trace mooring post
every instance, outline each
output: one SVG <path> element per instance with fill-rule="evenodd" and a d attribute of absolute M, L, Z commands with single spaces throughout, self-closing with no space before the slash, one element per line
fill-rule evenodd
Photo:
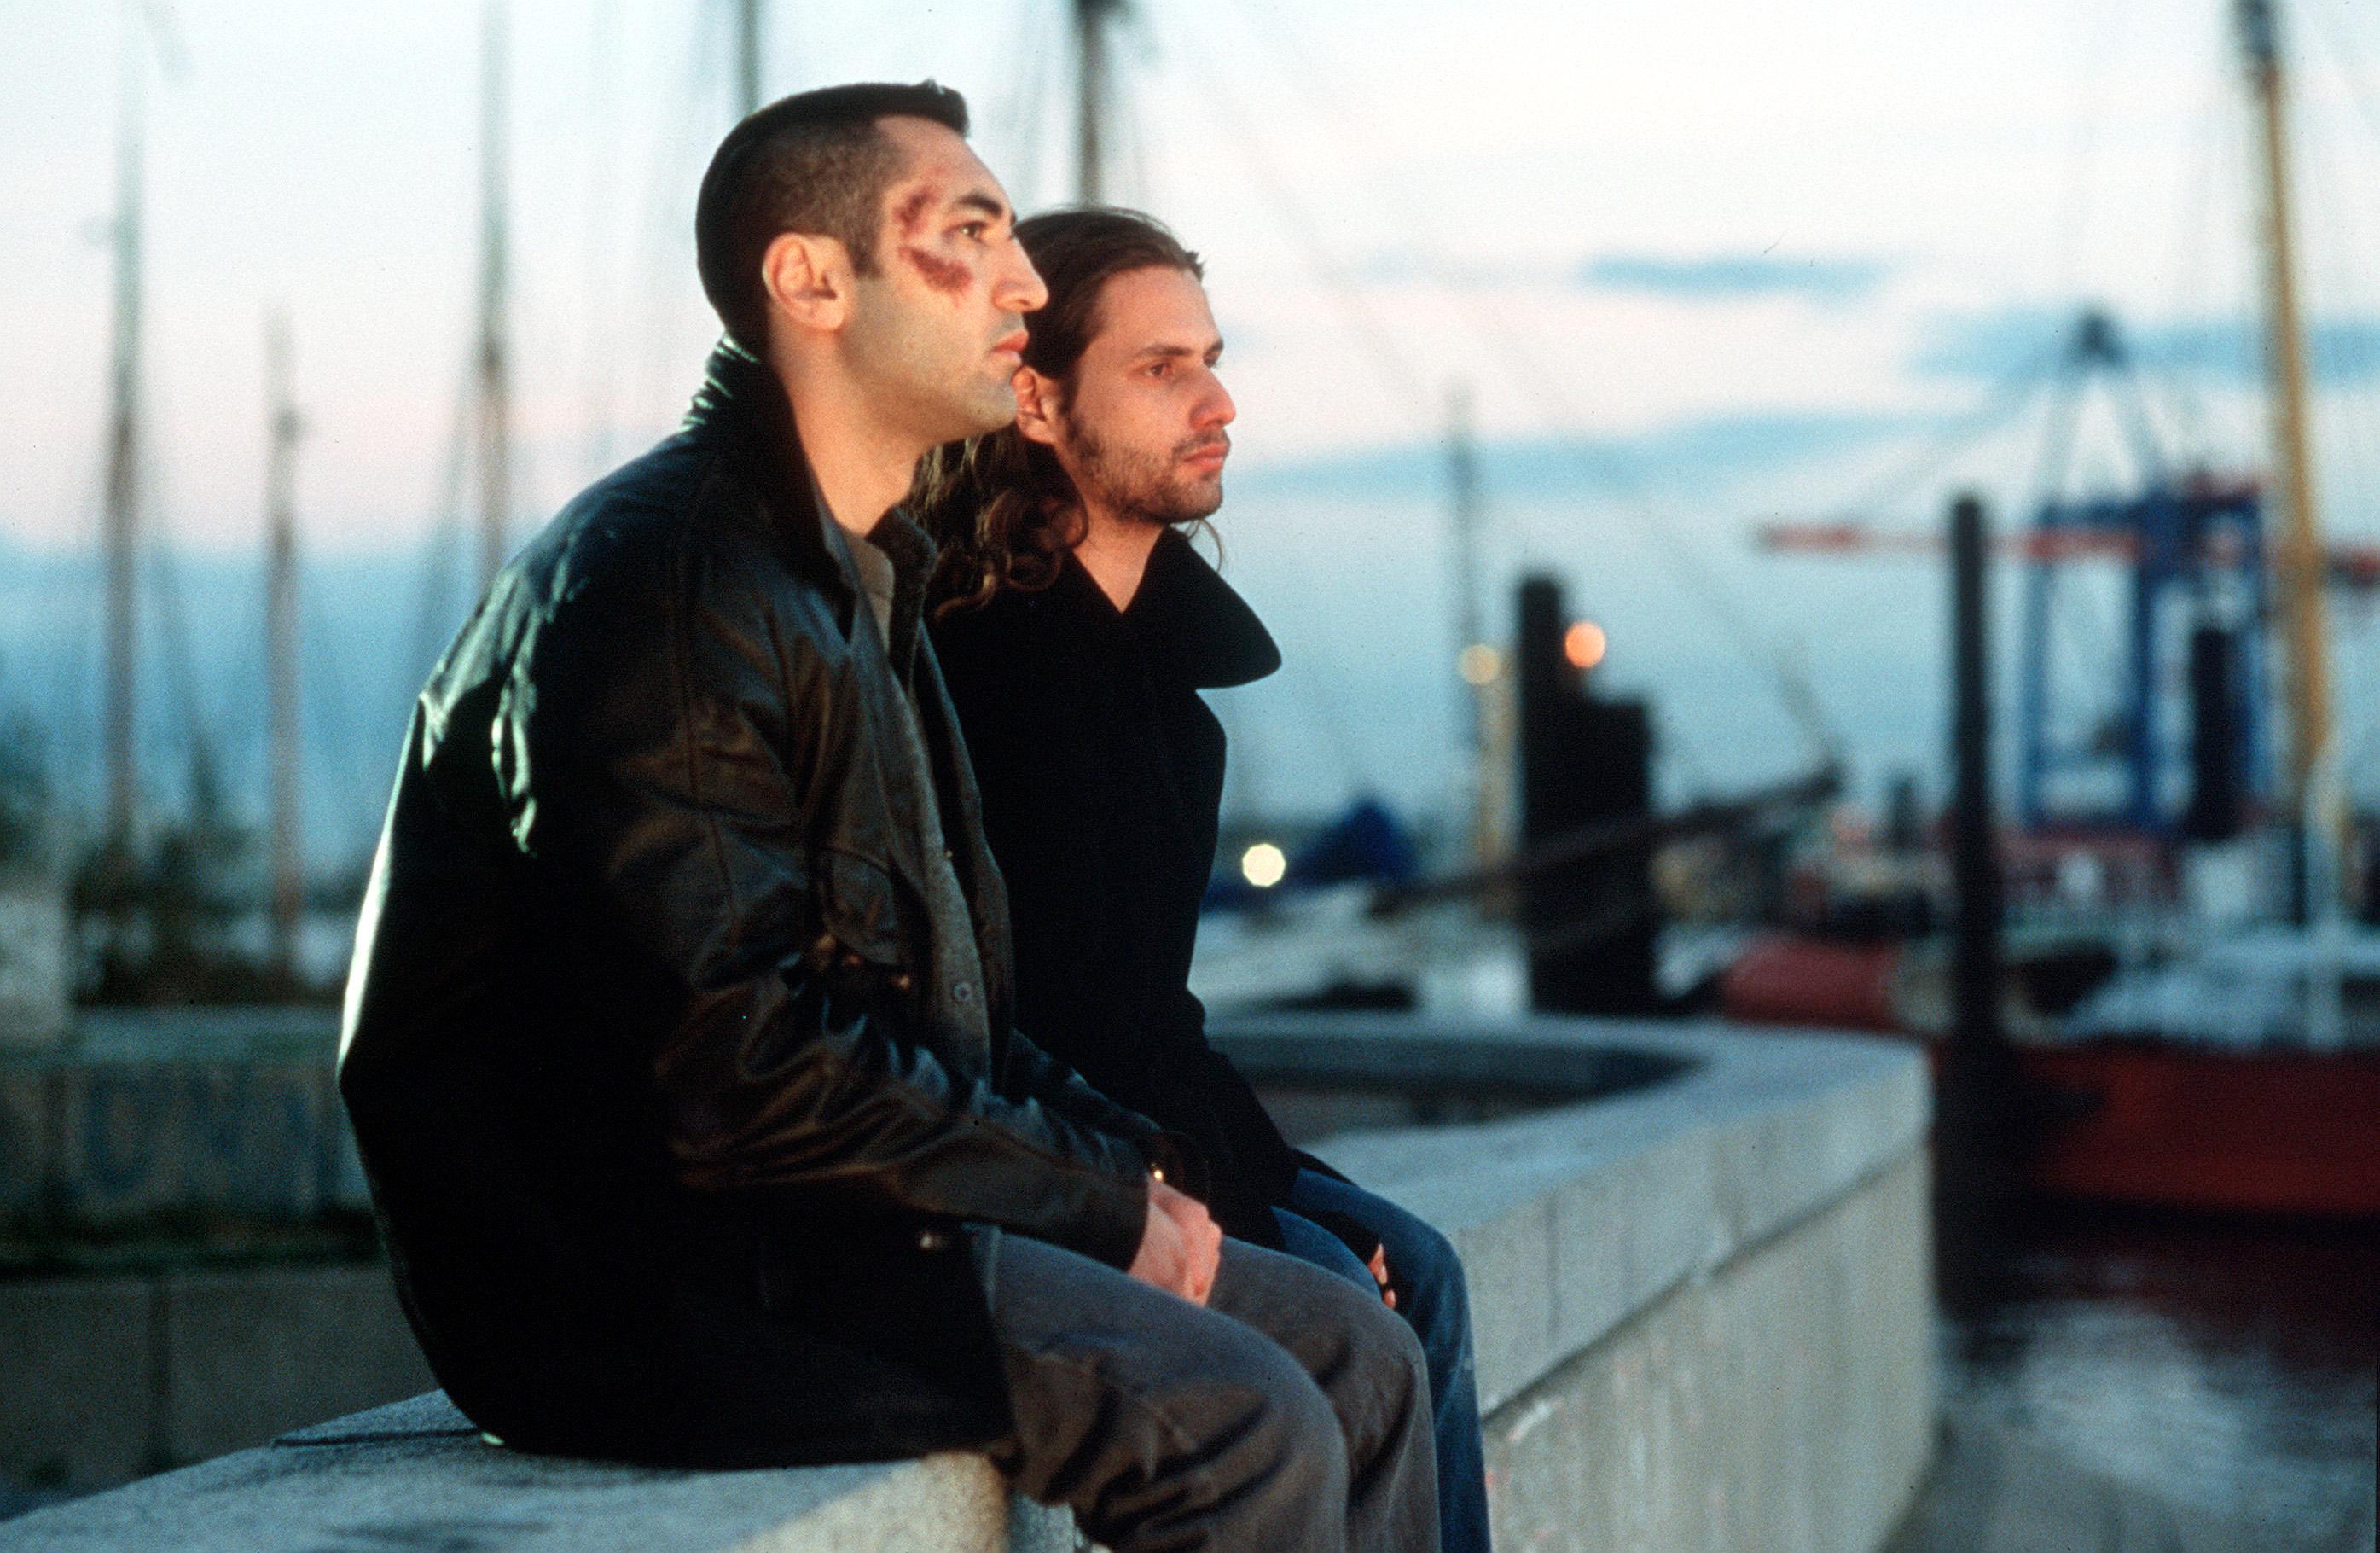
<path fill-rule="evenodd" d="M 1955 901 L 1952 960 L 1952 1025 L 1937 1093 L 1937 1139 L 1943 1187 L 1956 1196 L 1997 1196 L 2010 1184 L 2020 1140 L 2013 1063 L 2001 1017 L 2004 895 L 1991 793 L 1991 737 L 1987 576 L 1988 522 L 1982 501 L 1971 494 L 1955 498 L 1949 515 L 1952 598 L 1951 858 Z"/>

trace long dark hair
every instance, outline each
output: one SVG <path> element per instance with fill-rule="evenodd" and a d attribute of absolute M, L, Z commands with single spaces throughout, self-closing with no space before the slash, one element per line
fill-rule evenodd
<path fill-rule="evenodd" d="M 1081 537 L 1078 496 L 1050 447 L 1025 438 L 1013 424 L 993 433 L 936 448 L 922 461 L 909 507 L 942 547 L 932 590 L 937 615 L 986 604 L 1004 588 L 1029 591 L 1046 587 L 1057 577 L 1064 555 Z M 1179 270 L 1203 279 L 1201 261 L 1155 218 L 1111 206 L 1049 212 L 1020 222 L 1015 232 L 1050 291 L 1049 302 L 1030 316 L 1024 362 L 1057 385 L 1062 405 L 1073 373 L 1099 327 L 1099 302 L 1108 279 L 1148 267 Z"/>

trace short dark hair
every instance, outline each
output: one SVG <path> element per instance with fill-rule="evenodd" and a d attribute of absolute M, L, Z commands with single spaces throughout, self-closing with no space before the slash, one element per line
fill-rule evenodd
<path fill-rule="evenodd" d="M 1050 447 L 1026 438 L 1013 423 L 991 434 L 937 448 L 922 462 L 913 504 L 943 549 L 935 581 L 940 612 L 987 603 L 1004 587 L 1031 591 L 1054 581 L 1063 554 L 1078 537 L 1062 523 L 1077 495 Z M 1045 213 L 1018 223 L 1015 234 L 1048 288 L 1048 302 L 1029 316 L 1023 362 L 1059 385 L 1062 407 L 1075 369 L 1102 326 L 1099 309 L 1107 282 L 1122 275 L 1153 268 L 1184 272 L 1203 282 L 1203 263 L 1160 221 L 1139 212 L 1111 207 L 1084 207 Z"/>
<path fill-rule="evenodd" d="M 860 274 L 874 273 L 882 196 L 901 169 L 895 148 L 878 125 L 884 116 L 917 116 L 943 125 L 963 137 L 968 132 L 968 112 L 961 93 L 928 79 L 913 85 L 856 82 L 791 95 L 753 112 L 732 128 L 715 152 L 699 189 L 695 223 L 698 265 L 703 287 L 728 335 L 755 354 L 767 348 L 767 300 L 759 271 L 769 245 L 786 231 L 814 234 L 840 239 Z"/>

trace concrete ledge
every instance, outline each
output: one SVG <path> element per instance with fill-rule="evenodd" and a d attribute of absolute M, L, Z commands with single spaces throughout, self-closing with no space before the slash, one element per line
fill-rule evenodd
<path fill-rule="evenodd" d="M 694 1473 L 534 1457 L 491 1447 L 442 1396 L 431 1394 L 285 1437 L 272 1448 L 245 1451 L 0 1526 L 0 1545 L 49 1549 L 214 1548 L 290 1553 L 372 1548 L 516 1549 L 572 1553 L 597 1547 L 676 1553 L 830 1548 L 838 1553 L 986 1553 L 1012 1547 L 1066 1553 L 1063 1522 L 1035 1506 L 1014 1514 L 1004 1483 L 979 1456 L 951 1453 L 895 1464 L 742 1473 Z"/>
<path fill-rule="evenodd" d="M 1472 1285 L 1483 1408 L 1491 1410 L 1681 1282 L 1709 1271 L 1832 1204 L 1923 1145 L 1930 1121 L 1930 1094 L 1922 1060 L 1911 1049 L 1879 1041 L 1812 1033 L 1745 1033 L 1717 1022 L 1688 1025 L 1546 1019 L 1514 1021 L 1493 1029 L 1398 1016 L 1335 1014 L 1239 1020 L 1220 1036 L 1228 1050 L 1298 1037 L 1342 1040 L 1369 1048 L 1367 1059 L 1428 1071 L 1439 1049 L 1475 1044 L 1620 1051 L 1670 1062 L 1665 1081 L 1607 1094 L 1593 1102 L 1476 1126 L 1347 1134 L 1317 1147 L 1335 1167 L 1441 1228 L 1462 1251 Z"/>
<path fill-rule="evenodd" d="M 376 1262 L 0 1280 L 0 1478 L 53 1491 L 90 1490 L 266 1442 L 284 1431 L 340 1412 L 421 1391 L 431 1376 L 399 1310 L 386 1269 Z"/>
<path fill-rule="evenodd" d="M 1446 1229 L 1469 1266 L 1500 1542 L 1512 1548 L 1760 1547 L 1811 1553 L 1871 1553 L 1905 1508 L 1932 1439 L 1924 1065 L 1912 1051 L 1864 1040 L 1604 1021 L 1534 1020 L 1485 1027 L 1334 1013 L 1239 1021 L 1222 1039 L 1269 1078 L 1318 1079 L 1342 1053 L 1365 1083 L 1407 1072 L 1420 1084 L 1455 1060 L 1521 1082 L 1556 1068 L 1659 1081 L 1482 1125 L 1341 1135 L 1318 1150 L 1352 1175 Z M 693 1474 L 532 1458 L 487 1447 L 434 1396 L 363 1415 L 0 1526 L 0 1544 L 58 1548 L 407 1547 L 825 1550 L 1068 1549 L 1067 1519 L 1010 1502 L 981 1460 L 955 1454 L 883 1467 Z"/>

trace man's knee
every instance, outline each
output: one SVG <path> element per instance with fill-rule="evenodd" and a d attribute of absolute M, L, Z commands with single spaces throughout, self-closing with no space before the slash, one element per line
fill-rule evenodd
<path fill-rule="evenodd" d="M 1292 1364 L 1266 1377 L 1246 1400 L 1246 1432 L 1252 1468 L 1261 1463 L 1274 1470 L 1290 1469 L 1312 1475 L 1312 1492 L 1322 1497 L 1321 1502 L 1334 1504 L 1344 1498 L 1348 1473 L 1346 1445 L 1336 1412 L 1312 1378 Z"/>
<path fill-rule="evenodd" d="M 1464 1271 L 1460 1257 L 1450 1241 L 1437 1229 L 1416 1220 L 1413 1230 L 1415 1247 L 1407 1253 L 1413 1276 L 1417 1286 L 1426 1286 L 1436 1304 L 1451 1312 L 1467 1311 L 1467 1290 Z"/>
<path fill-rule="evenodd" d="M 1427 1363 L 1419 1339 L 1410 1323 L 1383 1302 L 1377 1289 L 1359 1289 L 1330 1279 L 1328 1317 L 1342 1326 L 1347 1334 L 1350 1367 L 1363 1375 L 1365 1386 L 1376 1395 L 1395 1400 L 1400 1407 L 1409 1395 L 1427 1393 Z"/>

